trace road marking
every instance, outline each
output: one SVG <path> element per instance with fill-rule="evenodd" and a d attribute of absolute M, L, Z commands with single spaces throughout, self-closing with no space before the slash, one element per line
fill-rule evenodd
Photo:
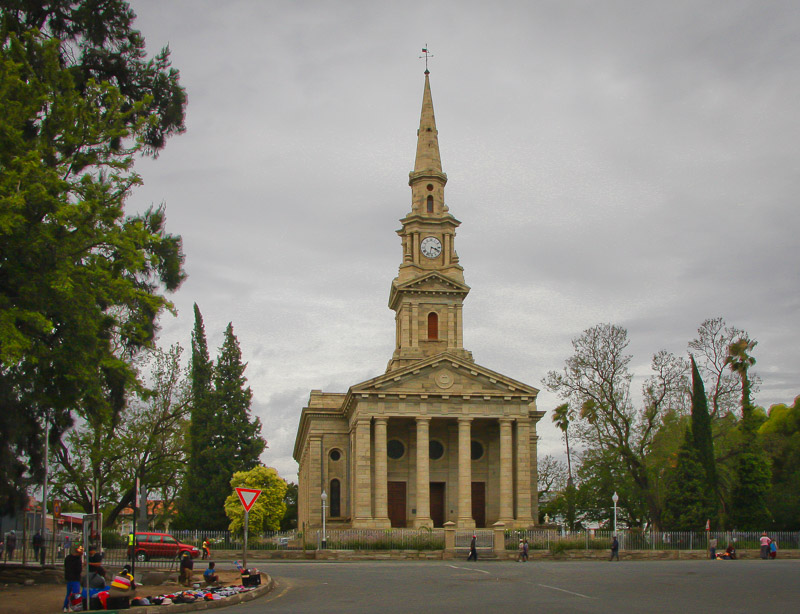
<path fill-rule="evenodd" d="M 544 587 L 574 595 L 584 598 L 589 599 L 594 599 L 592 597 L 579 593 L 556 587 L 542 584 L 538 584 L 538 586 Z"/>
<path fill-rule="evenodd" d="M 450 567 L 454 569 L 462 569 L 472 571 L 474 571 L 482 573 L 489 574 L 489 572 L 483 570 L 470 567 L 462 567 L 451 565 L 447 565 Z"/>

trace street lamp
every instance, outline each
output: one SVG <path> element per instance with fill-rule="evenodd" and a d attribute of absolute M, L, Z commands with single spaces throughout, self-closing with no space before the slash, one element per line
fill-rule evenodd
<path fill-rule="evenodd" d="M 321 549 L 326 549 L 326 507 L 327 495 L 324 489 L 321 494 L 322 508 L 322 532 Z"/>
<path fill-rule="evenodd" d="M 614 505 L 614 535 L 618 534 L 617 533 L 617 503 L 619 499 L 618 494 L 617 496 L 616 490 L 612 496 L 612 500 Z"/>

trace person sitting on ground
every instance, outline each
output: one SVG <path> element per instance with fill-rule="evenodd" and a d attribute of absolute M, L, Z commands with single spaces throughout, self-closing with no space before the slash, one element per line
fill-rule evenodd
<path fill-rule="evenodd" d="M 729 544 L 725 551 L 723 555 L 723 559 L 730 560 L 736 560 L 736 550 L 733 544 Z"/>
<path fill-rule="evenodd" d="M 184 552 L 181 558 L 180 565 L 180 575 L 179 579 L 180 583 L 186 586 L 190 586 L 192 582 L 193 566 L 193 561 L 190 553 Z"/>
<path fill-rule="evenodd" d="M 215 562 L 211 561 L 206 569 L 203 574 L 204 579 L 207 585 L 215 585 L 219 584 L 219 577 L 216 572 L 215 567 Z"/>
<path fill-rule="evenodd" d="M 105 579 L 106 575 L 106 572 L 102 565 L 103 555 L 99 551 L 96 545 L 89 545 L 88 568 L 90 574 L 94 573 Z"/>
<path fill-rule="evenodd" d="M 136 586 L 134 578 L 131 572 L 131 564 L 126 564 L 118 574 L 114 578 L 111 584 L 111 587 L 120 591 L 129 592 L 135 590 Z"/>

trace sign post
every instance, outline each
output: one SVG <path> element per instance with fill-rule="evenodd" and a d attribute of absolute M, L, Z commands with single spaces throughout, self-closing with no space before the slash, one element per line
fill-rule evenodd
<path fill-rule="evenodd" d="M 243 568 L 247 570 L 247 550 L 249 521 L 249 512 L 252 507 L 262 492 L 260 489 L 256 489 L 241 487 L 236 487 L 235 489 L 240 500 L 244 508 L 244 534 L 242 564 Z"/>

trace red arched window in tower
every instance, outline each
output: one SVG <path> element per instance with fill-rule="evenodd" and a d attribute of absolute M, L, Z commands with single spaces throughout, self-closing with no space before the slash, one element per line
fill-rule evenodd
<path fill-rule="evenodd" d="M 434 312 L 428 313 L 428 340 L 438 340 L 438 314 Z"/>
<path fill-rule="evenodd" d="M 433 213 L 434 209 L 434 201 L 433 196 L 428 195 L 427 200 L 427 212 L 429 213 Z"/>

